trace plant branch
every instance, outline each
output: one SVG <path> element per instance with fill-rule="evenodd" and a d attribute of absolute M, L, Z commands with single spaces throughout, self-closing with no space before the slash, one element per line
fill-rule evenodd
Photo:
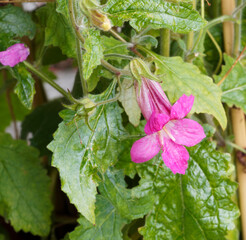
<path fill-rule="evenodd" d="M 111 28 L 109 31 L 112 35 L 122 42 L 124 43 L 128 43 L 125 39 L 120 36 L 116 31 Z"/>
<path fill-rule="evenodd" d="M 131 60 L 135 58 L 133 57 L 128 55 L 124 55 L 115 53 L 109 53 L 111 54 L 106 54 L 103 56 L 108 57 L 118 57 L 119 58 Z"/>
<path fill-rule="evenodd" d="M 25 66 L 32 72 L 37 76 L 43 81 L 46 82 L 59 92 L 65 97 L 72 102 L 76 103 L 81 104 L 78 100 L 74 99 L 72 96 L 52 80 L 50 79 L 41 72 L 35 68 L 29 63 L 25 61 L 24 62 Z"/>
<path fill-rule="evenodd" d="M 242 51 L 233 64 L 223 77 L 217 84 L 219 87 L 221 85 L 233 69 L 237 63 L 240 59 L 246 49 L 246 45 Z"/>
<path fill-rule="evenodd" d="M 245 6 L 246 8 L 246 2 L 243 2 L 240 0 L 240 2 L 238 2 L 239 4 L 237 8 L 235 8 L 235 9 L 232 13 L 233 16 L 240 12 Z M 243 3 L 240 3 L 241 2 Z"/>

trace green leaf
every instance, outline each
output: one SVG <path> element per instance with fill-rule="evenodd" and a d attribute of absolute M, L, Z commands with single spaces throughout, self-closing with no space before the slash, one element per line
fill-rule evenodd
<path fill-rule="evenodd" d="M 182 33 L 186 33 L 190 31 L 196 31 L 202 28 L 207 23 L 201 17 L 197 11 L 193 9 L 191 4 L 183 3 L 174 3 L 162 0 L 109 0 L 104 8 L 105 12 L 109 13 L 108 17 L 112 20 L 113 24 L 117 26 L 122 26 L 123 22 L 129 20 L 132 27 L 139 31 L 143 28 L 150 26 L 155 29 L 160 28 L 168 28 L 176 32 Z"/>
<path fill-rule="evenodd" d="M 122 87 L 120 95 L 119 100 L 124 108 L 125 111 L 129 118 L 129 122 L 133 124 L 135 127 L 139 125 L 141 116 L 141 111 L 138 105 L 136 98 L 135 90 L 133 81 L 134 80 L 125 78 L 122 83 Z"/>
<path fill-rule="evenodd" d="M 238 62 L 223 82 L 220 86 L 223 92 L 222 95 L 222 101 L 229 105 L 230 107 L 236 105 L 237 107 L 242 108 L 245 113 L 246 113 L 246 79 L 246 71 L 244 67 Z M 218 82 L 223 78 L 227 71 L 228 71 L 235 61 L 235 59 L 234 59 L 229 56 L 225 54 L 224 55 L 225 64 L 222 68 L 221 72 L 218 76 L 214 76 L 216 82 Z"/>
<path fill-rule="evenodd" d="M 49 233 L 51 221 L 50 218 L 52 208 L 49 193 L 49 180 L 41 166 L 38 156 L 39 155 L 38 151 L 31 147 L 27 146 L 24 141 L 14 140 L 8 134 L 0 133 L 0 168 L 1 172 L 0 179 L 1 183 L 0 188 L 0 201 L 1 203 L 0 214 L 10 221 L 16 232 L 22 230 L 26 232 L 30 232 L 36 235 L 45 236 Z"/>
<path fill-rule="evenodd" d="M 84 45 L 85 51 L 83 54 L 83 75 L 85 79 L 88 79 L 96 67 L 101 64 L 101 60 L 103 57 L 103 53 L 104 49 L 102 40 L 100 36 L 100 31 L 96 29 L 92 28 L 91 28 L 87 30 L 85 36 L 86 34 Z"/>
<path fill-rule="evenodd" d="M 128 55 L 129 53 L 128 48 L 127 50 L 127 45 L 119 41 L 112 37 L 103 36 L 102 39 L 104 48 L 104 54 L 115 54 Z M 117 59 L 114 57 L 107 57 L 107 59 L 113 59 L 120 60 L 118 57 Z"/>
<path fill-rule="evenodd" d="M 99 189 L 100 193 L 110 201 L 114 206 L 119 214 L 123 217 L 127 219 L 131 220 L 143 217 L 146 214 L 152 209 L 154 203 L 155 197 L 151 191 L 149 190 L 149 186 L 143 184 L 132 189 L 127 189 L 124 179 L 123 170 L 113 172 L 108 170 L 104 176 L 104 181 L 99 185 Z"/>
<path fill-rule="evenodd" d="M 95 215 L 96 215 L 96 224 L 94 225 L 86 220 L 83 216 L 78 221 L 80 225 L 69 235 L 70 239 L 71 240 L 91 239 L 96 240 L 122 240 L 122 234 L 121 230 L 123 226 L 127 221 L 118 214 L 114 206 L 110 202 L 110 201 L 103 197 L 104 196 L 97 196 Z"/>
<path fill-rule="evenodd" d="M 160 75 L 160 79 L 163 80 L 161 84 L 164 90 L 167 91 L 169 98 L 171 102 L 175 102 L 180 97 L 184 94 L 191 95 L 195 96 L 195 100 L 191 113 L 206 113 L 211 114 L 218 120 L 224 130 L 227 124 L 227 120 L 224 109 L 221 102 L 221 91 L 219 87 L 215 84 L 213 82 L 211 78 L 207 76 L 202 74 L 197 67 L 189 63 L 185 63 L 180 57 L 172 57 L 168 58 L 160 56 L 150 51 L 147 52 L 153 57 L 156 65 L 156 74 Z"/>
<path fill-rule="evenodd" d="M 20 7 L 16 7 L 12 5 L 8 5 L 0 8 L 0 31 L 1 35 L 2 33 L 6 34 L 11 37 L 20 37 L 27 36 L 31 39 L 34 37 L 36 30 L 35 24 L 32 20 L 30 15 L 22 10 Z"/>
<path fill-rule="evenodd" d="M 61 104 L 61 98 L 56 100 L 52 101 L 42 105 L 34 109 L 25 119 L 22 123 L 21 136 L 22 139 L 26 139 L 31 132 L 32 136 L 30 139 L 31 145 L 39 149 L 41 156 L 46 155 L 51 153 L 46 147 L 50 142 L 53 138 L 52 134 L 57 130 L 58 124 L 63 120 L 59 117 L 58 112 L 62 110 L 63 106 Z"/>
<path fill-rule="evenodd" d="M 40 8 L 36 13 L 39 19 L 40 24 L 45 27 L 45 46 L 53 45 L 54 46 L 58 47 L 63 51 L 61 52 L 69 57 L 74 58 L 76 58 L 77 57 L 76 48 L 75 34 L 70 22 L 65 16 L 60 13 L 56 12 L 55 4 L 51 3 L 49 4 L 48 4 L 44 7 Z"/>
<path fill-rule="evenodd" d="M 15 88 L 15 92 L 24 106 L 29 109 L 31 109 L 34 95 L 35 93 L 35 82 L 30 73 L 28 72 L 23 63 L 18 64 L 18 65 L 11 69 L 11 74 L 12 72 L 13 77 L 17 79 L 17 83 Z"/>
<path fill-rule="evenodd" d="M 216 143 L 205 140 L 199 144 L 188 149 L 190 154 L 189 165 L 185 175 L 173 174 L 163 163 L 161 158 L 156 162 L 143 164 L 139 166 L 138 171 L 141 177 L 140 184 L 148 185 L 154 192 L 157 198 L 153 209 L 147 217 L 145 226 L 139 231 L 144 235 L 144 239 L 169 240 L 177 239 L 202 240 L 212 240 L 216 239 L 225 240 L 225 236 L 228 230 L 234 229 L 234 224 L 233 220 L 239 217 L 239 211 L 236 205 L 231 199 L 237 188 L 237 184 L 231 181 L 229 177 L 231 171 L 230 158 L 229 154 L 226 154 L 216 151 Z"/>
<path fill-rule="evenodd" d="M 71 203 L 75 204 L 79 212 L 87 218 L 90 222 L 95 223 L 95 218 L 94 214 L 96 190 L 97 182 L 95 173 L 99 171 L 102 173 L 106 171 L 109 166 L 116 163 L 118 154 L 118 150 L 120 143 L 118 139 L 123 132 L 123 129 L 121 121 L 121 111 L 116 102 L 109 104 L 97 107 L 95 113 L 90 117 L 88 122 L 94 131 L 91 131 L 86 124 L 84 119 L 77 120 L 78 131 L 75 124 L 66 125 L 62 122 L 59 127 L 54 136 L 54 140 L 48 147 L 53 153 L 53 158 L 52 165 L 58 168 L 61 177 L 62 185 L 62 190 L 67 194 L 70 199 Z M 104 100 L 112 97 L 113 85 L 111 85 L 105 92 L 99 95 L 90 95 L 90 98 L 96 102 Z"/>

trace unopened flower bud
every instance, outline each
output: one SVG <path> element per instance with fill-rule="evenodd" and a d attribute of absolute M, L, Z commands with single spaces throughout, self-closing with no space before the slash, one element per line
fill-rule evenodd
<path fill-rule="evenodd" d="M 110 30 L 112 26 L 110 21 L 108 17 L 104 14 L 97 10 L 92 10 L 90 11 L 91 15 L 91 19 L 93 24 L 99 28 L 105 31 L 109 31 Z"/>

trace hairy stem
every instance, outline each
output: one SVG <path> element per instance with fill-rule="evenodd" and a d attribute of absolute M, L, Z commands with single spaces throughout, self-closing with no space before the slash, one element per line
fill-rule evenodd
<path fill-rule="evenodd" d="M 24 62 L 25 66 L 32 72 L 37 76 L 43 81 L 46 82 L 59 92 L 65 97 L 72 102 L 79 103 L 80 105 L 80 102 L 75 99 L 67 92 L 52 80 L 50 79 L 41 72 L 35 68 L 29 63 L 25 61 Z"/>

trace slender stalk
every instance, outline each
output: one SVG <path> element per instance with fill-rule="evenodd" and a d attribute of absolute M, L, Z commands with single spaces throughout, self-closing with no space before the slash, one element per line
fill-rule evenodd
<path fill-rule="evenodd" d="M 245 154 L 246 154 L 246 150 L 238 145 L 229 141 L 224 142 L 228 145 L 229 145 L 234 148 Z"/>
<path fill-rule="evenodd" d="M 6 97 L 9 110 L 12 122 L 13 122 L 14 127 L 15 139 L 18 139 L 19 137 L 18 129 L 15 115 L 12 102 L 11 97 L 11 89 L 9 88 L 7 88 L 6 93 Z M 3 80 L 6 84 L 7 78 L 7 73 L 5 69 L 3 70 L 2 71 L 3 76 Z"/>
<path fill-rule="evenodd" d="M 118 54 L 114 53 L 110 53 L 112 54 L 105 54 L 104 57 L 118 57 L 119 58 L 131 60 L 135 58 L 134 57 L 127 55 Z"/>
<path fill-rule="evenodd" d="M 76 39 L 77 51 L 77 58 L 79 71 L 81 82 L 82 89 L 83 95 L 83 97 L 86 97 L 88 94 L 88 90 L 87 83 L 83 76 L 83 69 L 82 54 L 83 54 L 82 51 L 83 51 L 82 48 L 82 44 L 80 40 L 78 39 Z"/>
<path fill-rule="evenodd" d="M 223 56 L 222 51 L 219 45 L 216 41 L 213 36 L 210 32 L 211 31 L 207 30 L 207 33 L 210 38 L 214 44 L 219 54 L 219 61 L 215 70 L 213 74 L 217 74 L 219 70 L 223 60 Z"/>
<path fill-rule="evenodd" d="M 187 41 L 186 46 L 188 51 L 190 51 L 192 49 L 194 38 L 194 32 L 192 31 L 188 33 L 187 37 Z M 193 9 L 196 9 L 196 0 L 193 0 Z"/>
<path fill-rule="evenodd" d="M 160 30 L 161 42 L 161 49 L 160 53 L 162 56 L 169 57 L 170 53 L 170 30 L 166 28 L 164 28 Z"/>
<path fill-rule="evenodd" d="M 50 79 L 38 70 L 35 68 L 29 63 L 25 61 L 24 62 L 25 66 L 32 72 L 37 76 L 43 81 L 46 82 L 59 92 L 65 97 L 72 102 L 78 103 L 81 104 L 80 102 L 75 99 L 67 92 L 52 80 Z"/>
<path fill-rule="evenodd" d="M 118 33 L 111 28 L 109 31 L 112 35 L 119 39 L 120 41 L 124 43 L 128 43 L 125 39 L 121 37 Z"/>
<path fill-rule="evenodd" d="M 238 62 L 246 49 L 246 45 L 242 51 L 233 64 L 223 77 L 217 84 L 219 86 L 222 84 L 227 77 Z"/>

